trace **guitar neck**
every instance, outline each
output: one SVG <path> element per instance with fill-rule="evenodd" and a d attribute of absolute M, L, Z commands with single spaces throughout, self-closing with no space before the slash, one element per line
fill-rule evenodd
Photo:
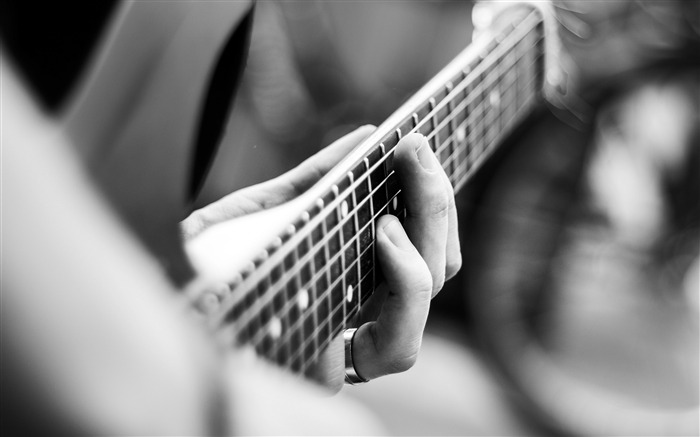
<path fill-rule="evenodd" d="M 375 222 L 382 214 L 394 214 L 402 221 L 406 215 L 401 190 L 393 169 L 394 150 L 401 136 L 417 131 L 427 137 L 456 191 L 462 188 L 494 151 L 498 145 L 531 111 L 541 98 L 544 49 L 542 19 L 536 11 L 527 10 L 517 21 L 506 25 L 472 44 L 384 123 L 344 161 L 313 188 L 318 194 L 282 235 L 277 236 L 246 271 L 238 273 L 229 285 L 231 292 L 209 316 L 213 325 L 227 344 L 253 346 L 260 355 L 298 373 L 306 372 L 334 337 L 351 323 L 382 278 L 376 263 L 374 242 Z"/>

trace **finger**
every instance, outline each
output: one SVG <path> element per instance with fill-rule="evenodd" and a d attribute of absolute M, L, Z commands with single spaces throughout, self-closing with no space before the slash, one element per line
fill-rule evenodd
<path fill-rule="evenodd" d="M 345 352 L 343 335 L 336 335 L 320 356 L 318 360 L 307 372 L 307 376 L 313 380 L 324 386 L 332 393 L 336 393 L 340 391 L 344 384 Z"/>
<path fill-rule="evenodd" d="M 455 276 L 460 269 L 462 264 L 461 248 L 460 246 L 458 221 L 456 204 L 455 200 L 454 189 L 447 175 L 445 174 L 444 180 L 448 201 L 448 225 L 447 238 L 445 279 L 448 280 Z"/>
<path fill-rule="evenodd" d="M 378 319 L 361 326 L 356 333 L 353 343 L 353 363 L 358 374 L 368 380 L 387 374 L 405 371 L 415 363 L 418 354 L 429 309 L 432 292 L 432 277 L 427 265 L 410 240 L 396 217 L 387 215 L 378 220 L 376 241 L 378 252 L 378 259 L 385 276 L 388 292 Z"/>
<path fill-rule="evenodd" d="M 430 149 L 426 138 L 419 134 L 408 135 L 398 144 L 395 155 L 395 166 L 399 180 L 403 190 L 406 207 L 406 215 L 405 228 L 411 240 L 429 267 L 433 280 L 433 296 L 437 294 L 444 284 L 446 271 L 446 258 L 449 210 L 450 206 L 444 180 L 446 176 L 437 158 Z"/>
<path fill-rule="evenodd" d="M 205 229 L 217 223 L 257 212 L 283 204 L 297 197 L 309 188 L 324 175 L 372 132 L 376 128 L 370 124 L 361 127 L 339 139 L 292 170 L 274 179 L 236 191 L 209 205 L 192 213 L 181 225 L 184 239 L 191 239 Z"/>
<path fill-rule="evenodd" d="M 259 210 L 274 207 L 293 199 L 307 190 L 341 160 L 376 128 L 371 125 L 365 125 L 344 136 L 309 158 L 293 169 L 271 180 L 239 191 L 235 193 L 244 198 L 247 204 L 256 206 Z M 256 212 L 249 209 L 246 213 Z"/>
<path fill-rule="evenodd" d="M 277 178 L 279 183 L 287 187 L 292 187 L 296 196 L 303 193 L 353 150 L 358 144 L 368 137 L 371 132 L 375 130 L 374 125 L 365 125 L 344 136 L 308 159 L 294 169 Z"/>

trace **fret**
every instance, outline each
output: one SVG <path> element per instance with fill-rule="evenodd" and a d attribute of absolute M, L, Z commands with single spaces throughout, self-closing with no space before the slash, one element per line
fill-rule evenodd
<path fill-rule="evenodd" d="M 374 249 L 374 243 L 370 239 L 369 243 L 364 249 L 359 258 L 359 268 L 361 280 L 361 286 L 362 290 L 367 290 L 370 292 L 363 292 L 360 299 L 361 304 L 365 302 L 371 296 L 374 289 L 378 282 L 376 275 L 376 270 L 373 266 L 373 261 L 375 256 Z"/>
<path fill-rule="evenodd" d="M 397 216 L 402 222 L 405 218 L 405 206 L 402 193 L 396 172 L 392 172 L 387 179 L 387 190 L 391 193 L 391 197 L 388 208 L 388 213 Z"/>
<path fill-rule="evenodd" d="M 455 109 L 455 99 L 451 98 L 447 103 L 448 114 L 448 132 L 446 150 L 447 151 L 446 156 L 443 162 L 443 166 L 451 183 L 454 184 L 453 178 L 455 177 L 456 169 L 456 165 L 452 157 L 455 153 L 456 148 L 455 141 L 456 128 Z M 454 88 L 452 82 L 448 82 L 446 86 L 448 93 L 448 95 L 452 93 Z"/>
<path fill-rule="evenodd" d="M 517 103 L 515 94 L 516 80 L 516 71 L 515 67 L 516 57 L 512 49 L 507 52 L 505 59 L 506 68 L 505 69 L 505 75 L 503 79 L 503 118 L 509 124 L 516 115 L 516 111 Z"/>
<path fill-rule="evenodd" d="M 284 258 L 283 265 L 284 272 L 294 272 L 290 279 L 283 288 L 284 294 L 278 292 L 277 296 L 284 296 L 284 299 L 275 299 L 275 310 L 282 315 L 283 325 L 285 328 L 285 336 L 290 340 L 280 342 L 283 346 L 278 354 L 284 359 L 279 362 L 290 367 L 293 371 L 298 372 L 301 366 L 301 360 L 291 361 L 292 351 L 297 350 L 303 339 L 303 331 L 300 325 L 296 330 L 295 328 L 301 316 L 302 305 L 300 295 L 303 291 L 300 277 L 295 268 L 298 264 L 297 251 L 292 251 Z"/>
<path fill-rule="evenodd" d="M 428 100 L 431 117 L 430 120 L 430 130 L 427 134 L 428 139 L 429 137 L 429 144 L 434 153 L 436 152 L 439 146 L 438 138 L 436 133 L 438 126 L 436 118 L 435 110 L 436 106 L 436 100 L 433 96 Z"/>
<path fill-rule="evenodd" d="M 330 211 L 329 215 L 334 217 L 330 220 L 326 220 L 327 232 L 331 234 L 328 238 L 328 244 L 329 254 L 331 257 L 330 262 L 329 276 L 331 284 L 331 289 L 329 301 L 330 307 L 331 329 L 331 338 L 334 329 L 343 322 L 345 315 L 345 308 L 343 295 L 344 283 L 344 243 L 342 229 L 339 222 L 348 215 L 347 202 L 344 195 L 340 204 L 336 206 Z M 340 199 L 339 195 L 340 191 L 337 185 L 332 185 L 332 191 L 335 197 Z M 340 303 L 342 311 L 339 312 L 334 310 Z M 340 313 L 340 321 L 336 320 Z"/>
<path fill-rule="evenodd" d="M 542 37 L 537 18 L 530 17 L 526 27 L 513 27 L 498 37 L 500 45 L 492 41 L 481 54 L 471 56 L 439 85 L 433 86 L 424 99 L 387 127 L 376 146 L 367 149 L 363 158 L 348 166 L 348 170 L 317 199 L 252 265 L 242 271 L 229 296 L 223 298 L 219 309 L 213 316 L 222 330 L 236 332 L 236 344 L 252 343 L 261 355 L 303 374 L 329 342 L 359 311 L 381 279 L 381 272 L 376 266 L 376 219 L 387 212 L 405 220 L 406 208 L 393 164 L 395 147 L 402 136 L 415 131 L 426 136 L 456 190 L 473 174 L 502 137 L 537 99 L 542 73 Z"/>
<path fill-rule="evenodd" d="M 529 91 L 529 84 L 531 80 L 529 66 L 531 65 L 527 57 L 529 50 L 529 45 L 525 45 L 525 38 L 519 43 L 517 44 L 515 49 L 518 53 L 518 60 L 516 68 L 518 72 L 517 79 L 517 87 L 518 107 L 522 107 L 526 103 Z"/>
<path fill-rule="evenodd" d="M 247 344 L 260 330 L 262 325 L 261 320 L 261 312 L 255 312 L 246 325 L 242 327 L 239 332 L 239 344 Z M 254 304 L 257 297 L 257 287 L 245 294 L 243 301 L 243 311 L 249 310 Z"/>
<path fill-rule="evenodd" d="M 467 89 L 468 94 L 467 101 L 467 119 L 466 124 L 468 127 L 466 143 L 467 145 L 467 165 L 469 168 L 473 164 L 476 153 L 476 139 L 477 135 L 476 122 L 476 110 L 477 106 L 476 99 L 476 87 L 473 82 L 468 84 Z"/>
<path fill-rule="evenodd" d="M 324 241 L 324 237 L 328 235 L 328 230 L 326 227 L 326 221 L 322 220 L 320 226 L 316 226 L 312 231 L 313 241 L 313 245 L 318 248 L 314 257 L 315 265 L 315 280 L 313 288 L 315 292 L 314 297 L 317 325 L 322 324 L 329 317 L 330 311 L 330 304 L 326 292 L 330 284 L 331 278 L 328 277 L 328 269 L 325 267 L 329 264 L 330 257 L 327 240 Z M 327 327 L 320 332 L 319 339 L 321 341 L 331 335 L 327 325 L 322 325 Z M 323 211 L 325 204 L 322 198 L 317 201 L 318 208 Z"/>
<path fill-rule="evenodd" d="M 346 315 L 345 302 L 346 304 L 343 276 L 338 275 L 335 284 L 331 286 L 330 295 L 331 308 L 329 318 L 329 332 L 328 338 L 329 342 L 333 338 L 334 334 L 338 332 L 337 330 L 343 327 Z"/>
<path fill-rule="evenodd" d="M 368 190 L 366 197 L 361 200 L 358 199 L 358 205 L 356 214 L 357 218 L 357 223 L 358 229 L 362 228 L 369 222 L 371 215 L 372 200 L 373 188 L 371 179 L 368 177 L 364 179 Z M 371 167 L 368 158 L 364 158 L 364 165 L 367 170 Z"/>
<path fill-rule="evenodd" d="M 436 135 L 438 147 L 436 153 L 439 161 L 442 165 L 446 172 L 449 172 L 448 162 L 448 158 L 450 154 L 449 146 L 451 131 L 451 126 L 449 118 L 451 113 L 449 104 L 443 104 L 441 108 L 437 111 L 438 128 L 436 132 Z"/>
<path fill-rule="evenodd" d="M 386 177 L 387 173 L 384 160 L 381 159 L 385 156 L 385 147 L 382 142 L 367 158 L 369 167 L 371 168 L 369 175 L 372 194 L 371 199 L 374 210 L 380 209 L 384 205 L 387 203 L 388 199 L 387 191 L 383 182 Z M 373 168 L 372 168 L 375 164 L 377 165 Z"/>
<path fill-rule="evenodd" d="M 281 328 L 279 325 L 279 321 L 274 314 L 271 304 L 264 304 L 259 312 L 260 318 L 259 335 L 256 331 L 254 337 L 262 337 L 257 342 L 253 341 L 256 351 L 263 356 L 268 355 L 273 346 L 274 341 L 281 335 Z M 270 288 L 270 278 L 267 277 L 262 279 L 256 289 L 256 300 L 261 301 L 263 297 Z"/>
<path fill-rule="evenodd" d="M 342 302 L 342 315 L 338 326 L 343 326 L 348 317 L 348 313 L 349 309 L 343 295 L 347 287 L 348 282 L 346 276 L 346 271 L 349 267 L 345 258 L 345 246 L 347 241 L 351 245 L 351 241 L 345 239 L 343 227 L 339 226 L 335 233 L 338 239 L 339 247 L 333 252 L 337 254 L 337 260 L 334 265 L 334 269 L 338 269 L 337 273 L 331 270 L 331 274 L 339 283 L 341 294 L 339 297 Z M 351 179 L 348 177 L 343 179 L 347 181 L 345 188 L 349 191 L 343 190 L 344 196 L 342 201 L 339 207 L 336 211 L 341 222 L 344 221 L 350 221 L 348 217 L 350 211 L 348 200 L 346 200 L 352 196 L 352 192 L 349 188 Z M 332 296 L 331 301 L 334 303 L 331 305 L 337 305 L 338 296 Z M 334 317 L 333 321 L 335 327 L 338 322 Z M 336 314 L 333 312 L 332 317 Z"/>
<path fill-rule="evenodd" d="M 483 151 L 484 128 L 483 121 L 484 114 L 483 107 L 484 96 L 483 73 L 479 77 L 479 81 L 474 90 L 474 107 L 472 123 L 473 141 L 473 161 L 476 161 Z"/>
<path fill-rule="evenodd" d="M 330 312 L 330 302 L 328 298 L 329 296 L 327 292 L 330 284 L 325 269 L 318 274 L 314 285 L 315 295 L 314 293 L 315 301 L 315 310 L 317 323 L 316 324 L 317 326 L 321 325 L 325 328 L 319 332 L 319 340 L 322 341 L 330 336 L 330 333 L 327 325 L 323 324 L 324 321 L 328 319 Z"/>
<path fill-rule="evenodd" d="M 355 316 L 359 311 L 360 298 L 363 292 L 363 290 L 355 285 L 359 277 L 359 264 L 357 261 L 360 251 L 359 240 L 356 236 L 359 228 L 357 215 L 354 206 L 363 199 L 367 198 L 367 194 L 369 190 L 366 184 L 366 179 L 362 179 L 352 192 L 348 199 L 349 209 L 353 213 L 346 222 L 350 232 L 346 234 L 346 229 L 344 226 L 344 241 L 348 242 L 344 254 L 345 263 L 346 267 L 345 280 L 347 287 L 355 287 L 352 294 L 354 298 L 349 300 L 347 316 L 348 319 Z M 353 173 L 349 173 L 351 184 L 354 180 Z M 364 191 L 359 187 L 364 186 Z"/>
<path fill-rule="evenodd" d="M 348 264 L 344 275 L 345 281 L 344 289 L 346 305 L 346 320 L 349 320 L 359 312 L 359 304 L 362 294 L 362 290 L 358 288 L 358 284 L 360 265 L 356 255 L 352 262 Z M 356 253 L 359 242 L 359 239 L 354 238 L 350 245 Z"/>
<path fill-rule="evenodd" d="M 280 328 L 280 336 L 290 328 L 289 317 L 288 312 L 283 312 L 287 296 L 285 288 L 274 292 L 272 302 L 272 311 L 275 317 L 279 320 Z M 278 353 L 271 357 L 277 363 L 284 365 L 286 364 L 289 356 L 289 351 L 288 347 L 283 347 L 278 349 Z M 272 284 L 274 284 L 280 281 L 284 272 L 284 264 L 278 264 L 271 270 L 270 280 Z M 287 346 L 287 344 L 282 345 Z"/>
<path fill-rule="evenodd" d="M 469 128 L 467 121 L 467 107 L 468 87 L 464 87 L 459 96 L 460 102 L 454 116 L 455 132 L 456 152 L 453 159 L 454 172 L 452 180 L 453 188 L 457 183 L 466 173 L 466 168 L 468 156 L 467 139 Z M 462 70 L 461 79 L 462 81 L 466 80 L 469 72 L 467 69 Z"/>
<path fill-rule="evenodd" d="M 500 96 L 496 87 L 496 81 L 497 77 L 494 73 L 495 65 L 492 65 L 487 71 L 484 86 L 484 98 L 483 102 L 485 115 L 484 116 L 484 124 L 485 128 L 484 139 L 484 151 L 489 149 L 499 129 L 498 122 L 498 106 L 500 103 Z"/>
<path fill-rule="evenodd" d="M 415 131 L 427 137 L 433 129 L 432 122 L 428 119 L 428 115 L 431 111 L 430 102 L 426 100 L 415 112 L 417 117 L 417 121 L 418 125 Z"/>
<path fill-rule="evenodd" d="M 363 256 L 369 256 L 371 260 L 376 259 L 376 256 L 373 245 L 368 255 L 365 255 L 367 248 L 373 240 L 374 235 L 374 227 L 375 223 L 373 219 L 375 215 L 373 201 L 366 201 L 362 203 L 357 216 L 358 220 L 359 240 L 360 275 L 362 278 L 365 274 L 362 263 Z M 367 297 L 374 289 L 374 285 L 376 284 L 374 274 L 372 275 L 372 287 L 369 293 L 363 294 L 363 298 Z M 376 189 L 371 179 L 369 188 L 371 194 Z M 368 169 L 371 169 L 370 161 L 365 157 L 365 163 Z"/>
<path fill-rule="evenodd" d="M 224 319 L 224 324 L 233 326 L 235 328 L 239 328 L 235 339 L 235 343 L 239 345 L 244 343 L 243 339 L 240 337 L 242 333 L 239 326 L 237 326 L 237 322 L 238 322 L 245 311 L 246 307 L 245 303 L 245 299 L 241 299 L 241 300 L 235 303 L 227 313 Z M 242 292 L 244 290 L 239 290 Z"/>
<path fill-rule="evenodd" d="M 312 281 L 315 274 L 315 261 L 313 256 L 305 261 L 301 266 L 299 271 L 301 284 L 299 298 L 301 313 L 300 317 L 303 336 L 301 345 L 304 339 L 310 336 L 318 324 L 317 315 L 311 306 L 316 302 L 316 290 Z M 311 254 L 311 251 L 314 246 L 313 239 L 313 234 L 306 234 L 299 243 L 297 251 L 299 259 L 304 258 L 307 254 Z M 304 351 L 301 356 L 300 363 L 300 371 L 304 372 L 314 351 Z M 303 225 L 297 227 L 302 230 L 310 221 L 312 214 L 308 212 L 303 213 L 301 219 Z M 318 346 L 316 337 L 313 336 L 314 343 Z M 315 214 L 314 207 L 311 211 Z"/>

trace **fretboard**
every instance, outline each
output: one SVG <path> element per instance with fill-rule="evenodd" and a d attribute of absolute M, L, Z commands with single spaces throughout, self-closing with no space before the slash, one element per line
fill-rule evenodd
<path fill-rule="evenodd" d="M 376 261 L 374 240 L 376 219 L 385 214 L 392 214 L 403 220 L 406 214 L 401 191 L 393 167 L 394 150 L 401 137 L 412 132 L 419 132 L 426 136 L 456 191 L 463 187 L 508 134 L 528 115 L 541 98 L 544 50 L 542 20 L 536 12 L 532 12 L 468 48 L 380 127 L 381 138 L 356 161 L 347 164 L 347 171 L 340 177 L 326 183 L 325 194 L 317 198 L 299 217 L 291 221 L 287 231 L 273 239 L 268 248 L 229 284 L 230 293 L 220 297 L 220 306 L 208 316 L 223 338 L 234 346 L 250 345 L 262 356 L 297 373 L 306 372 L 334 337 L 353 322 L 361 307 L 382 279 Z"/>

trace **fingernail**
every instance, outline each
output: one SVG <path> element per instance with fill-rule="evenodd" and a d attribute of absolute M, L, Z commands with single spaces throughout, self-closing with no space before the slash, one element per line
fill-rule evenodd
<path fill-rule="evenodd" d="M 436 158 L 430 149 L 427 138 L 423 137 L 419 144 L 415 150 L 416 155 L 419 162 L 424 169 L 431 172 L 437 169 L 438 163 Z"/>
<path fill-rule="evenodd" d="M 392 243 L 397 247 L 404 250 L 408 250 L 412 248 L 412 244 L 402 227 L 400 223 L 397 218 L 391 217 L 383 227 L 382 229 Z"/>

